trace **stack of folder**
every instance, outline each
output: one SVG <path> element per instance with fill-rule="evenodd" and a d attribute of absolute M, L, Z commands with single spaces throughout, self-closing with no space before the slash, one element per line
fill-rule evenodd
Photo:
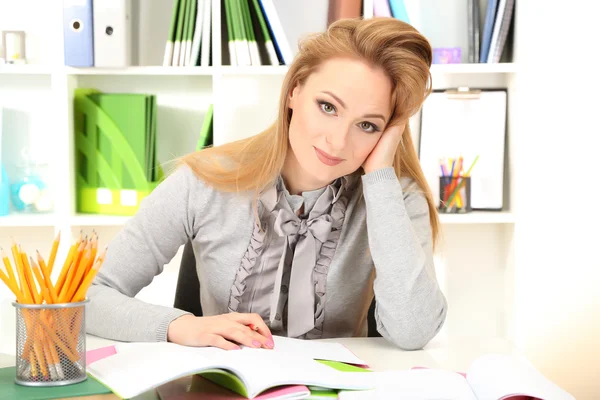
<path fill-rule="evenodd" d="M 163 61 L 163 66 L 207 66 L 211 65 L 210 55 L 211 43 L 211 14 L 212 10 L 211 5 L 212 0 L 174 0 L 169 36 L 166 43 Z"/>
<path fill-rule="evenodd" d="M 98 213 L 122 215 L 133 215 L 137 210 L 142 199 L 152 191 L 163 177 L 163 171 L 157 162 L 156 149 L 156 97 L 152 95 L 127 93 L 102 93 L 93 89 L 78 89 L 75 93 L 75 119 L 77 210 L 83 213 Z"/>
<path fill-rule="evenodd" d="M 223 44 L 227 43 L 227 50 L 223 52 L 224 58 L 223 63 L 234 66 L 257 65 L 287 65 L 292 62 L 293 54 L 276 9 L 272 0 L 222 0 L 222 12 L 226 21 L 226 33 L 223 37 Z"/>

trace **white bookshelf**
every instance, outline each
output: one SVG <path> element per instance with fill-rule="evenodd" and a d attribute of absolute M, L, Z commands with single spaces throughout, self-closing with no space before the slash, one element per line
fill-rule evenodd
<path fill-rule="evenodd" d="M 28 24 L 30 41 L 39 49 L 42 44 L 53 47 L 37 59 L 39 65 L 0 65 L 0 106 L 19 108 L 32 124 L 26 132 L 35 143 L 45 140 L 55 188 L 55 211 L 49 215 L 13 215 L 0 218 L 0 240 L 13 236 L 26 248 L 33 251 L 42 238 L 49 243 L 53 233 L 61 231 L 63 245 L 81 232 L 99 231 L 102 244 L 106 245 L 131 217 L 78 214 L 75 209 L 73 117 L 72 102 L 74 89 L 81 87 L 93 87 L 102 91 L 153 93 L 157 95 L 158 111 L 158 158 L 163 163 L 194 149 L 204 116 L 210 104 L 214 104 L 214 145 L 250 136 L 266 128 L 276 117 L 280 87 L 288 68 L 283 66 L 242 67 L 221 65 L 220 1 L 213 0 L 212 45 L 213 67 L 161 67 L 164 40 L 160 35 L 170 23 L 170 0 L 154 1 L 141 3 L 141 14 L 146 20 L 139 28 L 149 36 L 139 47 L 140 60 L 153 65 L 122 68 L 74 68 L 62 66 L 61 3 L 43 4 L 47 11 L 37 24 Z M 515 265 L 513 246 L 515 226 L 519 223 L 516 217 L 516 200 L 512 180 L 515 175 L 515 161 L 514 134 L 519 130 L 514 98 L 517 94 L 519 63 L 434 65 L 431 70 L 435 89 L 462 86 L 509 89 L 508 144 L 508 178 L 505 189 L 509 196 L 507 209 L 500 212 L 474 212 L 463 215 L 441 214 L 442 232 L 442 249 L 436 259 L 438 278 L 450 304 L 448 319 L 442 334 L 448 336 L 513 337 L 513 276 Z M 153 295 L 163 292 L 169 299 L 175 287 L 166 287 L 158 291 L 154 286 L 139 295 L 145 300 L 160 303 Z M 0 2 L 0 16 L 12 12 L 9 2 Z M 5 127 L 4 141 L 11 140 L 11 129 L 21 132 L 16 125 Z M 14 16 L 16 29 L 27 16 L 21 11 Z M 32 8 L 43 0 L 22 0 Z M 177 259 L 166 269 L 172 273 L 177 270 Z M 413 134 L 417 134 L 418 123 L 415 117 Z M 44 101 L 27 102 L 33 97 Z M 62 246 L 59 258 L 67 250 Z M 373 5 L 371 1 L 364 1 L 365 6 Z M 151 285 L 160 285 L 162 281 L 158 280 Z M 478 285 L 464 285 L 475 281 Z"/>

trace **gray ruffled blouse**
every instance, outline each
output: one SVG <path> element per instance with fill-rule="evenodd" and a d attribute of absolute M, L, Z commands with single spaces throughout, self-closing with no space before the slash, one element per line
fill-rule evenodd
<path fill-rule="evenodd" d="M 295 195 L 290 194 L 281 178 L 274 186 L 260 197 L 259 206 L 260 223 L 255 224 L 249 246 L 242 260 L 233 285 L 228 306 L 229 311 L 258 313 L 267 321 L 273 333 L 293 337 L 321 337 L 323 327 L 327 272 L 338 242 L 348 200 L 357 178 L 345 175 L 324 188 Z"/>
<path fill-rule="evenodd" d="M 420 348 L 438 332 L 446 316 L 447 302 L 437 283 L 433 261 L 431 230 L 427 200 L 415 182 L 408 178 L 398 178 L 392 167 L 362 175 L 358 173 L 340 178 L 322 189 L 293 195 L 287 191 L 281 179 L 258 198 L 258 219 L 253 206 L 255 196 L 219 191 L 205 184 L 188 168 L 181 168 L 172 174 L 144 200 L 138 212 L 111 243 L 104 263 L 88 293 L 90 301 L 86 310 L 86 327 L 89 333 L 116 340 L 133 341 L 166 341 L 171 321 L 189 312 L 168 306 L 143 302 L 135 296 L 155 278 L 184 244 L 191 241 L 196 259 L 203 315 L 211 316 L 234 312 L 259 314 L 269 325 L 273 334 L 310 339 L 367 335 L 366 316 L 373 297 L 377 299 L 375 311 L 378 333 L 401 348 L 412 349 Z"/>

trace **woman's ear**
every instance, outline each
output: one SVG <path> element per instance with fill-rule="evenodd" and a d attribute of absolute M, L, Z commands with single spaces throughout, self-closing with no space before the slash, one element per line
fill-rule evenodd
<path fill-rule="evenodd" d="M 299 87 L 298 85 L 294 87 L 290 94 L 288 98 L 288 108 L 293 110 L 295 106 L 295 102 L 297 101 L 299 91 Z"/>

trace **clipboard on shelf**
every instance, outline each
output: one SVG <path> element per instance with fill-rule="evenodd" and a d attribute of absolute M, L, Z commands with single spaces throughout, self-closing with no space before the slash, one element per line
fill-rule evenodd
<path fill-rule="evenodd" d="M 506 89 L 479 89 L 462 87 L 457 89 L 434 90 L 423 104 L 420 117 L 419 154 L 420 163 L 435 199 L 439 199 L 440 160 L 464 156 L 464 165 L 470 165 L 478 155 L 479 158 L 471 173 L 471 209 L 477 210 L 501 211 L 504 207 L 505 154 L 508 97 Z"/>

